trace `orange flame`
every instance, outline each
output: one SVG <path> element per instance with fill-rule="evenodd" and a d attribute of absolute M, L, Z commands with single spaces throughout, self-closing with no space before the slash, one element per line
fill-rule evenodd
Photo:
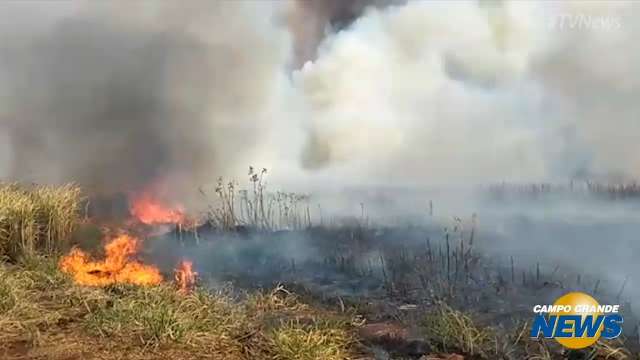
<path fill-rule="evenodd" d="M 163 279 L 158 268 L 154 266 L 144 264 L 131 258 L 139 251 L 141 243 L 138 238 L 125 234 L 120 234 L 104 246 L 106 258 L 100 261 L 92 261 L 88 254 L 77 248 L 72 249 L 70 253 L 61 259 L 59 265 L 62 271 L 73 276 L 75 282 L 82 285 L 100 287 L 118 283 L 126 283 L 140 285 L 158 285 Z"/>
<path fill-rule="evenodd" d="M 182 293 L 188 293 L 192 290 L 195 285 L 197 274 L 198 273 L 193 271 L 193 262 L 186 260 L 182 260 L 179 264 L 175 271 L 175 281 L 178 287 L 178 291 Z"/>
<path fill-rule="evenodd" d="M 137 196 L 135 196 L 131 202 L 130 209 L 131 214 L 141 222 L 148 225 L 165 224 L 181 224 L 185 222 L 186 218 L 184 213 L 184 209 L 180 206 L 173 208 L 169 206 L 153 196 L 148 190 Z"/>

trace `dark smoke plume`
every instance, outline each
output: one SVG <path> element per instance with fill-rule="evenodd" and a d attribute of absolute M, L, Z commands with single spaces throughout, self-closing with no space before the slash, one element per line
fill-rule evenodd
<path fill-rule="evenodd" d="M 271 86 L 277 73 L 273 67 L 281 62 L 278 43 L 257 24 L 245 21 L 253 15 L 242 6 L 231 3 L 213 3 L 205 9 L 194 7 L 175 12 L 164 5 L 158 9 L 157 18 L 145 24 L 142 16 L 136 21 L 116 20 L 117 12 L 101 9 L 95 12 L 83 11 L 62 18 L 45 31 L 7 38 L 0 50 L 1 99 L 0 132 L 9 143 L 2 164 L 0 176 L 11 179 L 47 182 L 75 181 L 96 190 L 113 191 L 134 191 L 158 181 L 186 182 L 195 186 L 221 174 L 250 149 L 247 145 L 260 129 L 259 119 L 252 114 L 268 105 Z M 217 24 L 204 31 L 191 29 L 194 24 Z"/>

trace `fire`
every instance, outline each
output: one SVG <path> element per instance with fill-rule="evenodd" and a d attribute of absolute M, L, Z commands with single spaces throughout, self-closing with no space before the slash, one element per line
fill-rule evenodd
<path fill-rule="evenodd" d="M 138 253 L 141 243 L 140 239 L 127 234 L 120 234 L 105 245 L 105 260 L 93 261 L 88 254 L 75 247 L 68 255 L 62 258 L 59 264 L 61 270 L 73 276 L 75 282 L 82 285 L 91 286 L 105 286 L 117 283 L 126 283 L 140 285 L 158 285 L 163 279 L 158 267 L 144 264 L 132 258 Z"/>
<path fill-rule="evenodd" d="M 141 222 L 148 225 L 163 224 L 180 224 L 184 223 L 186 219 L 184 209 L 180 206 L 173 207 L 169 206 L 158 199 L 149 191 L 148 191 L 136 196 L 134 196 L 131 202 L 130 208 L 131 214 Z"/>
<path fill-rule="evenodd" d="M 188 293 L 194 288 L 195 284 L 197 273 L 193 271 L 193 262 L 186 260 L 182 260 L 178 266 L 175 271 L 175 281 L 178 287 L 178 291 L 182 293 Z"/>

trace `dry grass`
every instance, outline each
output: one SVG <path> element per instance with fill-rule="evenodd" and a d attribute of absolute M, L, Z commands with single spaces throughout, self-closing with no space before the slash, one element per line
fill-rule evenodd
<path fill-rule="evenodd" d="M 619 360 L 631 359 L 632 355 L 630 351 L 625 348 L 624 345 L 620 339 L 610 340 L 605 340 L 601 339 L 592 347 L 592 351 L 589 358 L 596 359 Z"/>
<path fill-rule="evenodd" d="M 169 284 L 152 287 L 118 286 L 99 289 L 76 286 L 56 268 L 55 258 L 32 258 L 18 265 L 0 264 L 0 345 L 0 358 L 9 358 L 19 343 L 25 357 L 44 352 L 70 355 L 69 351 L 83 358 L 101 358 L 100 352 L 92 352 L 93 348 L 104 349 L 105 353 L 122 354 L 122 358 L 146 358 L 150 352 L 156 355 L 149 358 L 163 358 L 177 351 L 177 358 L 258 359 L 338 360 L 350 358 L 354 342 L 349 320 L 327 312 L 318 310 L 299 302 L 295 296 L 280 287 L 271 292 L 254 294 L 242 299 L 230 295 L 226 292 L 211 292 L 199 289 L 188 295 L 180 294 Z"/>
<path fill-rule="evenodd" d="M 38 253 L 50 255 L 58 253 L 65 248 L 66 244 L 78 221 L 81 198 L 79 187 L 70 184 L 62 186 L 24 186 L 17 184 L 0 184 L 0 256 L 15 261 L 23 257 L 31 257 Z"/>
<path fill-rule="evenodd" d="M 496 336 L 493 330 L 489 328 L 479 326 L 473 321 L 469 315 L 454 309 L 445 304 L 440 304 L 430 313 L 425 318 L 422 325 L 425 334 L 428 340 L 434 348 L 439 349 L 445 352 L 456 351 L 464 353 L 471 356 L 478 356 L 489 359 L 491 354 L 495 354 L 497 348 L 496 343 Z"/>
<path fill-rule="evenodd" d="M 286 322 L 271 331 L 269 338 L 272 359 L 279 360 L 295 359 L 304 360 L 324 359 L 333 360 L 346 359 L 350 358 L 349 347 L 353 341 L 351 336 L 345 328 L 340 326 L 336 327 L 335 323 L 316 320 L 306 323 L 298 319 Z"/>
<path fill-rule="evenodd" d="M 254 319 L 259 318 L 261 323 L 270 324 L 266 328 L 266 345 L 264 349 L 266 358 L 283 360 L 288 359 L 308 360 L 319 359 L 335 360 L 348 359 L 353 355 L 351 348 L 356 343 L 350 328 L 352 328 L 350 318 L 326 312 L 320 313 L 309 306 L 298 301 L 297 297 L 280 285 L 272 291 L 267 293 L 256 293 L 249 296 L 246 301 L 246 310 L 250 317 Z"/>

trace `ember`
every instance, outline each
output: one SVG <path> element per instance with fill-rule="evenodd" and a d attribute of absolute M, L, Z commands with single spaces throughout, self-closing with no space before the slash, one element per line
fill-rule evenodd
<path fill-rule="evenodd" d="M 175 281 L 178 287 L 179 292 L 184 293 L 189 293 L 195 285 L 197 274 L 198 273 L 193 271 L 193 265 L 192 261 L 182 260 L 178 266 L 175 271 Z"/>
<path fill-rule="evenodd" d="M 62 271 L 73 276 L 75 282 L 82 285 L 93 286 L 105 286 L 117 283 L 126 283 L 140 285 L 158 285 L 163 279 L 158 268 L 142 263 L 132 258 L 138 253 L 141 243 L 139 239 L 127 234 L 120 234 L 105 245 L 105 260 L 93 261 L 88 254 L 75 247 L 69 254 L 61 259 L 59 266 Z"/>

